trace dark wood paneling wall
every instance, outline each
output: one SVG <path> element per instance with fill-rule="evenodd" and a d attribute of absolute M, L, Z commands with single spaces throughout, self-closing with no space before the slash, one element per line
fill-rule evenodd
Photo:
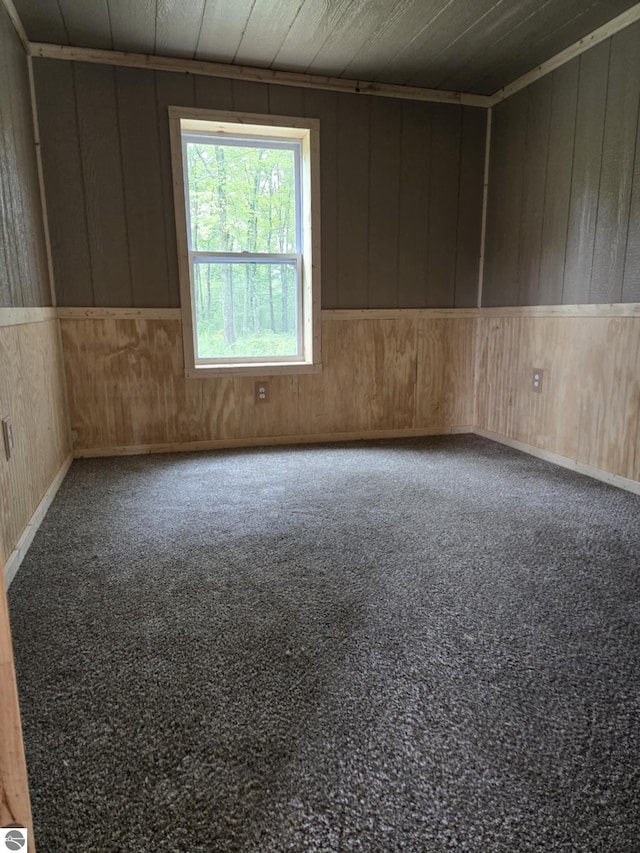
<path fill-rule="evenodd" d="M 526 146 L 527 113 L 531 87 L 511 97 L 493 113 L 487 220 L 486 246 L 483 293 L 483 305 L 515 304 L 518 287 L 522 202 L 526 166 L 523 156 Z"/>
<path fill-rule="evenodd" d="M 369 168 L 370 188 L 369 195 L 368 264 L 369 308 L 384 307 L 388 294 L 389 282 L 394 282 L 397 278 L 398 252 L 398 217 L 389 217 L 388 211 L 399 208 L 400 153 L 401 135 L 402 101 L 374 97 L 370 105 L 370 152 Z"/>
<path fill-rule="evenodd" d="M 163 232 L 152 231 L 147 233 L 147 247 L 143 250 L 146 257 L 153 251 L 163 252 L 167 259 L 167 279 L 157 280 L 153 291 L 146 296 L 139 294 L 140 302 L 146 300 L 146 304 L 156 298 L 156 306 L 176 306 L 180 304 L 175 222 L 173 200 L 173 186 L 171 170 L 171 157 L 169 136 L 162 117 L 167 117 L 167 106 L 179 104 L 192 107 L 195 103 L 194 78 L 170 72 L 158 72 L 153 75 L 156 100 L 156 128 L 149 128 L 147 138 L 157 135 L 161 161 L 157 181 L 162 189 L 162 202 Z M 91 298 L 91 292 L 87 290 L 89 283 L 85 283 L 84 300 Z M 140 184 L 131 190 L 140 193 Z"/>
<path fill-rule="evenodd" d="M 572 167 L 572 181 L 566 251 L 563 297 L 567 304 L 574 304 L 584 300 L 590 288 L 595 231 L 598 207 L 604 126 L 608 84 L 608 72 L 611 48 L 611 41 L 605 41 L 581 56 L 580 69 L 580 81 L 576 110 L 575 139 Z"/>
<path fill-rule="evenodd" d="M 500 104 L 494 111 L 483 302 L 485 306 L 627 302 L 640 301 L 640 134 L 638 121 L 640 105 L 640 23 L 636 23 Z"/>
<path fill-rule="evenodd" d="M 41 205 L 39 190 L 27 62 L 24 50 L 3 5 L 0 3 L 0 307 L 23 307 L 51 305 Z"/>
<path fill-rule="evenodd" d="M 478 266 L 479 235 L 477 228 L 477 199 L 482 196 L 485 154 L 485 143 L 478 145 L 478 140 L 485 136 L 487 117 L 482 110 L 462 110 L 462 134 L 460 156 L 459 191 L 454 305 L 475 306 L 477 302 L 478 286 L 477 280 Z"/>
<path fill-rule="evenodd" d="M 34 60 L 58 300 L 61 305 L 175 307 L 179 304 L 167 113 L 168 104 L 314 117 L 321 120 L 321 193 L 323 308 L 463 307 L 475 306 L 480 240 L 485 123 L 484 109 L 396 100 L 171 73 L 45 60 Z"/>
<path fill-rule="evenodd" d="M 617 302 L 624 297 L 622 286 L 626 268 L 630 208 L 634 171 L 640 168 L 640 162 L 636 163 L 638 131 L 638 116 L 640 105 L 640 23 L 620 33 L 612 40 L 603 142 L 599 201 L 594 244 L 594 256 L 591 283 L 591 302 Z M 640 276 L 640 268 L 634 274 Z"/>
<path fill-rule="evenodd" d="M 337 260 L 338 282 L 338 304 L 334 307 L 347 309 L 368 307 L 368 272 L 369 222 L 371 215 L 369 200 L 370 134 L 370 99 L 354 95 L 347 95 L 338 99 L 337 132 L 337 169 L 338 201 L 336 213 L 338 226 Z M 328 215 L 323 209 L 322 215 Z"/>
<path fill-rule="evenodd" d="M 537 296 L 541 304 L 555 304 L 562 300 L 569 205 L 572 179 L 572 164 L 574 149 L 579 64 L 573 62 L 563 66 L 555 72 L 552 79 L 551 106 L 550 111 L 544 205 L 543 210 L 540 266 Z M 527 240 L 526 232 L 522 230 L 520 239 Z M 523 209 L 527 204 L 527 199 L 523 197 Z"/>
<path fill-rule="evenodd" d="M 84 199 L 84 180 L 81 165 L 81 157 L 75 94 L 75 81 L 72 67 L 66 63 L 52 63 L 45 74 L 41 75 L 38 99 L 48 107 L 39 116 L 40 135 L 48 140 L 42 151 L 47 203 L 47 211 L 53 263 L 53 273 L 57 291 L 57 299 L 60 304 L 75 304 L 83 298 L 86 283 L 92 281 L 92 271 L 87 220 Z M 64 148 L 68 155 L 52 163 L 47 162 L 47 152 L 52 149 Z M 74 93 L 72 99 L 65 96 L 70 90 Z M 34 74 L 38 66 L 34 62 Z"/>
<path fill-rule="evenodd" d="M 129 222 L 125 205 L 124 176 L 119 123 L 120 112 L 116 84 L 116 68 L 109 69 L 111 73 L 105 74 L 102 67 L 95 65 L 80 65 L 75 70 L 75 89 L 80 151 L 80 167 L 82 172 L 94 295 L 97 304 L 136 304 L 131 277 L 130 242 L 130 229 L 134 222 Z M 93 109 L 96 103 L 101 105 L 100 110 Z"/>

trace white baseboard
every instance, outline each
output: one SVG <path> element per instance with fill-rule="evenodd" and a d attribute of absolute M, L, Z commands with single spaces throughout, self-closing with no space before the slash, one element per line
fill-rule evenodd
<path fill-rule="evenodd" d="M 480 427 L 473 427 L 471 431 L 480 436 L 505 445 L 541 459 L 634 493 L 640 495 L 640 482 L 635 480 L 623 477 L 576 460 L 511 438 Z"/>
<path fill-rule="evenodd" d="M 5 587 L 7 590 L 18 571 L 26 553 L 46 514 L 56 494 L 66 475 L 73 460 L 73 454 L 69 453 L 54 478 L 42 499 L 39 503 L 18 542 L 6 561 L 4 568 Z"/>
<path fill-rule="evenodd" d="M 300 434 L 270 437 L 254 437 L 238 439 L 228 439 L 197 441 L 184 443 L 171 443 L 86 449 L 78 449 L 74 451 L 74 458 L 87 458 L 181 452 L 191 452 L 222 449 L 295 445 L 413 437 L 420 437 L 467 433 L 474 431 L 472 426 L 452 426 L 454 427 L 374 430 L 366 431 L 311 434 Z"/>

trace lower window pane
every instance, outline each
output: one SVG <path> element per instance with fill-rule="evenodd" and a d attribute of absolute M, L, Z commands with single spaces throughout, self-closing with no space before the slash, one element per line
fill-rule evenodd
<path fill-rule="evenodd" d="M 199 260 L 194 263 L 195 333 L 197 359 L 277 358 L 284 356 L 299 356 L 297 270 L 295 262 L 249 262 L 237 263 Z"/>

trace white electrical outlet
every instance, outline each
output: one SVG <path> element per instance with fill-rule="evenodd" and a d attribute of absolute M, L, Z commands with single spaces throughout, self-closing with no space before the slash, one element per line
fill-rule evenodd
<path fill-rule="evenodd" d="M 544 372 L 542 369 L 534 368 L 533 370 L 532 385 L 532 390 L 537 393 L 542 393 L 543 383 L 543 378 Z"/>
<path fill-rule="evenodd" d="M 2 427 L 5 449 L 6 459 L 9 460 L 13 454 L 14 450 L 14 442 L 12 426 L 9 416 L 2 420 Z"/>
<path fill-rule="evenodd" d="M 269 397 L 269 385 L 267 381 L 263 382 L 255 382 L 255 402 L 267 402 Z"/>

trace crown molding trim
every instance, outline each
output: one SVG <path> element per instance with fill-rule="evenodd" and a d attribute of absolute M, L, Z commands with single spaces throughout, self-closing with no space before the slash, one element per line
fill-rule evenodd
<path fill-rule="evenodd" d="M 538 66 L 515 80 L 489 97 L 488 107 L 495 106 L 593 47 L 640 20 L 640 2 L 603 25 Z"/>
<path fill-rule="evenodd" d="M 473 106 L 487 108 L 490 100 L 488 96 L 441 90 L 386 84 L 236 65 L 117 51 L 93 49 L 43 43 L 30 43 L 30 51 L 34 57 L 140 68 L 273 84 L 392 98 Z"/>
<path fill-rule="evenodd" d="M 28 56 L 30 52 L 30 42 L 14 4 L 11 0 L 1 0 L 1 1 Z"/>

